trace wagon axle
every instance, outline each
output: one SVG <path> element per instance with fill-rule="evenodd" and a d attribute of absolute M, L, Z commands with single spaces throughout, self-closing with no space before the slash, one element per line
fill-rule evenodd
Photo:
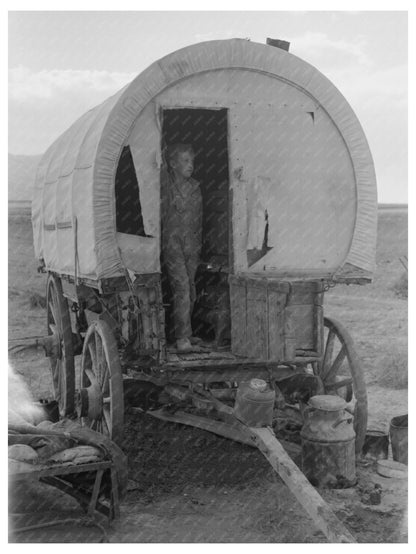
<path fill-rule="evenodd" d="M 57 332 L 53 332 L 52 335 L 43 336 L 40 341 L 43 347 L 45 352 L 45 356 L 51 358 L 60 359 L 62 355 L 62 349 L 61 338 Z"/>

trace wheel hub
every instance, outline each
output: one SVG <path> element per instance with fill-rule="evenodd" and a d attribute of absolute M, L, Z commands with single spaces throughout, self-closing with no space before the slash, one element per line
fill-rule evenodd
<path fill-rule="evenodd" d="M 79 417 L 87 417 L 92 420 L 95 419 L 100 419 L 102 415 L 103 397 L 102 392 L 97 385 L 90 385 L 89 387 L 83 388 L 79 391 L 78 411 Z"/>
<path fill-rule="evenodd" d="M 61 338 L 58 333 L 54 332 L 50 335 L 46 336 L 42 338 L 43 345 L 45 352 L 45 356 L 56 359 L 60 359 L 62 355 L 62 347 Z"/>

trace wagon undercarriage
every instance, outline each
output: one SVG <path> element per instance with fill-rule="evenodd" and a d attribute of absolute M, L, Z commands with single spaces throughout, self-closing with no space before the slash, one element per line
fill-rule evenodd
<path fill-rule="evenodd" d="M 215 342 L 201 341 L 197 352 L 179 353 L 169 344 L 161 358 L 159 349 L 143 351 L 138 357 L 121 339 L 122 333 L 114 324 L 114 318 L 108 309 L 100 309 L 98 314 L 87 309 L 80 319 L 79 307 L 68 294 L 64 295 L 61 279 L 57 275 L 49 274 L 47 291 L 48 336 L 45 340 L 45 348 L 49 359 L 55 394 L 62 416 L 78 417 L 82 423 L 120 443 L 123 435 L 124 413 L 126 408 L 139 409 L 159 419 L 198 427 L 233 440 L 258 448 L 305 507 L 313 519 L 331 541 L 350 542 L 354 540 L 292 461 L 276 437 L 275 432 L 284 430 L 286 425 L 300 429 L 304 411 L 310 398 L 318 394 L 330 394 L 341 396 L 347 403 L 347 410 L 353 415 L 356 434 L 356 451 L 359 456 L 366 429 L 367 402 L 362 372 L 350 336 L 340 324 L 326 317 L 323 322 L 322 339 L 323 349 L 318 357 L 315 352 L 298 351 L 292 362 L 249 358 L 234 354 L 229 347 L 218 347 Z M 264 381 L 275 394 L 273 418 L 254 427 L 237 418 L 236 405 L 239 388 L 252 379 Z M 76 379 L 75 360 L 76 354 L 81 355 L 80 374 Z"/>
<path fill-rule="evenodd" d="M 62 415 L 75 414 L 75 398 L 82 399 L 82 414 L 87 401 L 95 408 L 90 414 L 91 425 L 99 425 L 101 430 L 116 439 L 122 434 L 124 388 L 147 409 L 149 390 L 154 403 L 158 393 L 165 389 L 165 395 L 158 395 L 166 402 L 168 387 L 175 386 L 175 394 L 171 394 L 169 402 L 191 400 L 189 393 L 195 394 L 197 387 L 209 390 L 218 398 L 226 399 L 232 406 L 239 384 L 254 378 L 264 379 L 276 391 L 276 407 L 281 409 L 287 406 L 298 409 L 307 403 L 310 397 L 319 394 L 334 394 L 346 399 L 349 411 L 355 415 L 357 453 L 361 448 L 366 428 L 367 402 L 364 381 L 359 361 L 348 333 L 340 324 L 327 318 L 322 321 L 322 331 L 317 334 L 322 342 L 322 351 L 311 355 L 298 349 L 292 361 L 259 359 L 233 354 L 229 346 L 219 346 L 214 342 L 202 341 L 195 352 L 179 354 L 173 346 L 160 347 L 160 335 L 149 339 L 147 345 L 154 341 L 157 348 L 136 350 L 132 349 L 132 341 L 123 340 L 123 319 L 119 326 L 115 325 L 117 314 L 105 308 L 96 313 L 84 310 L 80 319 L 78 306 L 69 295 L 64 295 L 61 278 L 51 273 L 48 280 L 48 325 L 47 354 L 50 359 L 55 391 Z M 144 335 L 143 328 L 153 330 L 154 314 L 158 311 L 152 308 L 145 324 L 139 322 L 147 319 L 141 311 L 133 312 L 138 318 L 132 328 L 141 341 Z M 75 385 L 74 355 L 82 353 L 80 383 Z M 131 335 L 131 318 L 126 337 Z M 67 302 L 72 305 L 72 321 Z M 158 398 L 157 406 L 164 402 Z M 102 406 L 102 413 L 96 412 Z M 88 326 L 86 312 L 90 321 Z"/>

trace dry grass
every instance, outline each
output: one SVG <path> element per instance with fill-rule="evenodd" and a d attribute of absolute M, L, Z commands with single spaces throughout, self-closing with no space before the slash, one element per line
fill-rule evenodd
<path fill-rule="evenodd" d="M 395 283 L 392 288 L 396 295 L 400 298 L 407 299 L 408 297 L 408 273 L 404 272 L 400 278 Z"/>
<path fill-rule="evenodd" d="M 31 309 L 40 308 L 46 309 L 46 300 L 45 296 L 43 296 L 36 292 L 29 294 L 29 305 Z"/>
<path fill-rule="evenodd" d="M 408 363 L 407 354 L 398 348 L 396 347 L 392 347 L 391 351 L 386 355 L 384 357 L 381 361 L 380 375 L 378 379 L 378 384 L 386 388 L 395 389 L 407 389 L 408 385 Z"/>

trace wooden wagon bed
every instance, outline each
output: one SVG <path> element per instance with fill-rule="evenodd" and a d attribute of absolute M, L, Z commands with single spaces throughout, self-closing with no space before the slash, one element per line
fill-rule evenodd
<path fill-rule="evenodd" d="M 24 469 L 21 466 L 9 465 L 9 478 L 12 483 L 27 480 L 38 480 L 44 483 L 58 488 L 76 499 L 81 505 L 86 507 L 87 515 L 93 518 L 95 510 L 107 516 L 109 521 L 115 518 L 119 517 L 119 499 L 117 479 L 114 463 L 110 460 L 103 460 L 103 461 L 81 464 L 71 464 L 65 465 L 60 463 L 48 464 L 39 464 L 33 465 L 25 464 Z M 65 476 L 80 474 L 82 473 L 95 473 L 94 484 L 90 495 L 78 489 L 76 485 L 65 480 Z M 106 471 L 109 471 L 111 476 L 111 491 L 108 498 L 109 507 L 104 504 L 99 499 L 99 494 L 103 476 Z M 14 529 L 14 531 L 19 531 L 19 529 Z"/>

